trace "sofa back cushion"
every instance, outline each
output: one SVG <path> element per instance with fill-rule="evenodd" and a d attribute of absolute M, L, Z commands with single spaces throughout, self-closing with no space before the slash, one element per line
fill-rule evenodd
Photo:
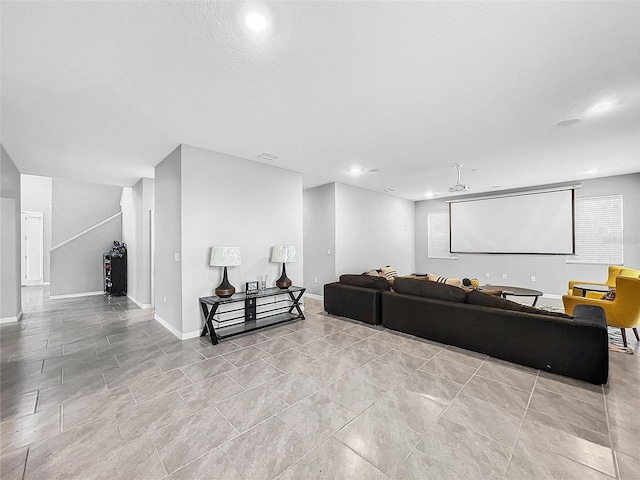
<path fill-rule="evenodd" d="M 515 311 L 538 314 L 563 318 L 573 318 L 572 316 L 557 312 L 552 312 L 525 305 L 502 298 L 482 291 L 473 290 L 467 293 L 467 302 L 469 304 Z"/>
<path fill-rule="evenodd" d="M 383 291 L 390 291 L 390 285 L 385 277 L 374 277 L 369 275 L 345 274 L 340 276 L 340 283 L 346 285 L 367 288 Z"/>
<path fill-rule="evenodd" d="M 465 302 L 466 296 L 466 292 L 460 288 L 427 280 L 405 277 L 397 277 L 392 288 L 397 293 L 422 297 L 434 298 L 435 299 L 461 303 Z"/>

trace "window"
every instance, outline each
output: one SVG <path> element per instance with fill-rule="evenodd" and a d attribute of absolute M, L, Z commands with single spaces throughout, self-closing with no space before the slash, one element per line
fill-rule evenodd
<path fill-rule="evenodd" d="M 450 236 L 449 213 L 446 209 L 445 211 L 428 212 L 428 258 L 458 259 L 455 255 L 450 252 Z"/>
<path fill-rule="evenodd" d="M 619 265 L 623 264 L 623 204 L 621 195 L 578 198 L 575 201 L 575 256 L 566 256 L 566 263 L 573 263 Z"/>

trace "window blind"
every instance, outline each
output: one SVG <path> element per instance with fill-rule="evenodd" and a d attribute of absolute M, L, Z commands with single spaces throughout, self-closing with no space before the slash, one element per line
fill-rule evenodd
<path fill-rule="evenodd" d="M 446 209 L 445 211 L 428 212 L 428 258 L 457 259 L 457 256 L 450 252 L 450 236 L 449 213 Z"/>
<path fill-rule="evenodd" d="M 575 255 L 566 257 L 566 263 L 573 263 L 619 265 L 623 264 L 623 204 L 622 195 L 575 198 Z"/>

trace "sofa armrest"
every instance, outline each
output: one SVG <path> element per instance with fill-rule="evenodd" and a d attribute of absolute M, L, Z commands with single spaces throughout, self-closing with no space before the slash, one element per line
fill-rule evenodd
<path fill-rule="evenodd" d="M 565 310 L 567 314 L 576 316 L 574 312 L 574 309 L 582 305 L 584 306 L 597 307 L 605 311 L 609 307 L 612 305 L 612 301 L 591 298 L 571 295 L 563 295 L 562 299 Z"/>
<path fill-rule="evenodd" d="M 376 325 L 381 323 L 381 290 L 341 284 L 340 282 L 337 282 L 324 285 L 324 309 L 328 313 Z"/>
<path fill-rule="evenodd" d="M 607 327 L 607 321 L 605 311 L 600 305 L 596 305 L 576 304 L 573 312 L 574 320 L 581 323 L 598 326 L 605 328 Z"/>

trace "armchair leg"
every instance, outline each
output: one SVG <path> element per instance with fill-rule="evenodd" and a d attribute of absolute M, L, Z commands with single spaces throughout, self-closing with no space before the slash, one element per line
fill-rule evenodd
<path fill-rule="evenodd" d="M 623 344 L 626 349 L 627 346 L 627 342 L 626 333 L 624 328 L 621 328 L 621 331 L 623 340 Z"/>
<path fill-rule="evenodd" d="M 639 340 L 640 342 L 640 338 L 637 328 L 633 328 L 633 331 L 638 342 Z"/>

